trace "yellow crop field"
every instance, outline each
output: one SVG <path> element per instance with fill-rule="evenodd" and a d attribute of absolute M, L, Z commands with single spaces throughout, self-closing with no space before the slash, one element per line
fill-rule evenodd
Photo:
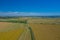
<path fill-rule="evenodd" d="M 24 31 L 24 29 L 20 28 L 19 29 L 13 30 L 6 32 L 0 32 L 0 40 L 18 40 L 20 36 Z"/>
<path fill-rule="evenodd" d="M 0 40 L 18 40 L 19 39 L 21 35 L 25 30 L 24 26 L 26 26 L 24 24 L 14 23 L 2 22 L 0 22 Z"/>

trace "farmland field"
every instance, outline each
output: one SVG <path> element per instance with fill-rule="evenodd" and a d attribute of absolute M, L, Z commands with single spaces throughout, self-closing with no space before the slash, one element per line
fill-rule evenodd
<path fill-rule="evenodd" d="M 14 23 L 2 22 L 0 22 L 0 40 L 18 40 L 20 36 L 26 29 L 24 24 Z"/>
<path fill-rule="evenodd" d="M 25 17 L 27 18 L 22 17 L 24 18 L 11 19 L 0 19 L 0 40 L 60 40 L 60 18 L 37 18 Z"/>
<path fill-rule="evenodd" d="M 60 22 L 59 24 L 60 20 L 60 19 L 55 19 L 49 18 L 51 19 L 47 18 L 48 19 L 43 18 L 45 19 L 33 19 L 29 20 L 31 21 L 29 24 L 33 31 L 34 32 L 35 40 L 60 40 Z"/>

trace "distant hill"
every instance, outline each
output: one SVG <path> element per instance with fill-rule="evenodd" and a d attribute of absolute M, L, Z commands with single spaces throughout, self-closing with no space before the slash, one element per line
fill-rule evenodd
<path fill-rule="evenodd" d="M 7 18 L 14 18 L 25 17 L 31 17 L 42 18 L 60 18 L 60 16 L 0 16 L 0 18 L 4 18 L 2 19 Z"/>

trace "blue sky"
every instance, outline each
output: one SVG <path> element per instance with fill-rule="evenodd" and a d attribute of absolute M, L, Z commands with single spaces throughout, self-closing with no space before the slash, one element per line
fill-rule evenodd
<path fill-rule="evenodd" d="M 32 16 L 30 15 L 35 16 L 47 16 L 53 15 L 57 16 L 55 15 L 60 15 L 60 0 L 0 0 L 0 16 Z"/>

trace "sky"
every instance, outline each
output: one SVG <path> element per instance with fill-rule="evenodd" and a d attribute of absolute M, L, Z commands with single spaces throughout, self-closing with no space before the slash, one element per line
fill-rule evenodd
<path fill-rule="evenodd" d="M 56 16 L 60 16 L 60 0 L 0 0 L 0 16 L 53 16 L 51 15 Z"/>

